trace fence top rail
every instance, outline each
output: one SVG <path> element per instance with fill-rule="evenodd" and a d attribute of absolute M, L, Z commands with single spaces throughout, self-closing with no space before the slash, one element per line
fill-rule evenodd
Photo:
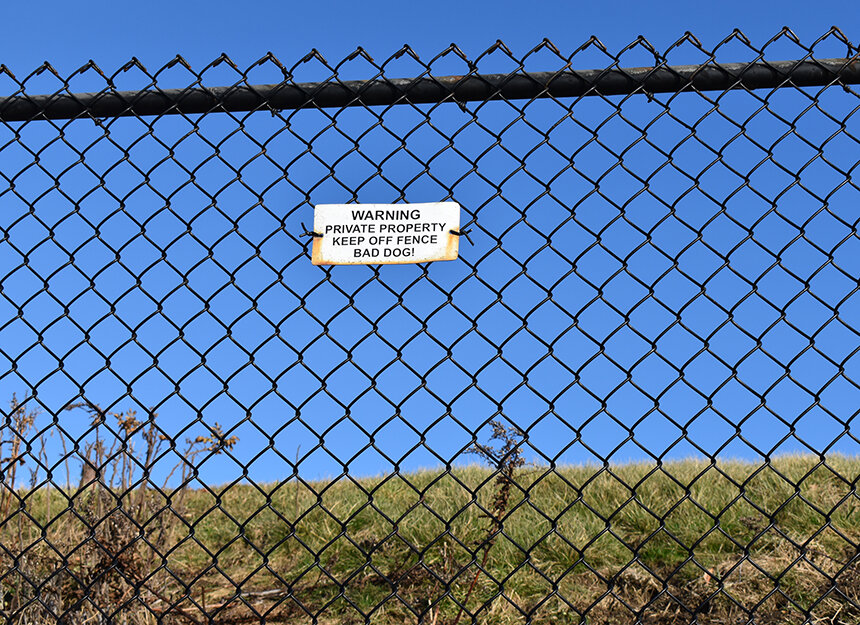
<path fill-rule="evenodd" d="M 502 100 L 643 94 L 777 88 L 786 86 L 805 87 L 860 84 L 860 56 L 849 58 L 811 59 L 792 61 L 725 63 L 544 72 L 519 72 L 504 74 L 471 74 L 435 77 L 427 76 L 410 79 L 332 80 L 321 82 L 288 82 L 260 85 L 239 84 L 223 87 L 191 87 L 179 89 L 147 89 L 136 91 L 105 90 L 93 93 L 57 93 L 31 96 L 20 94 L 0 98 L 0 121 L 15 122 L 42 119 L 64 119 L 182 114 L 292 110 L 308 107 L 386 106 L 400 104 L 422 104 Z"/>

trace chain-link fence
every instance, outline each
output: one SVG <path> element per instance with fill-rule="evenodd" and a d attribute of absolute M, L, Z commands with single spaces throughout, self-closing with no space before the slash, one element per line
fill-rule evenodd
<path fill-rule="evenodd" d="M 835 29 L 808 45 L 786 31 L 758 46 L 736 32 L 710 50 L 689 34 L 662 53 L 641 39 L 615 54 L 593 38 L 571 53 L 545 42 L 520 57 L 499 43 L 472 60 L 454 46 L 427 60 L 406 47 L 384 61 L 359 50 L 334 66 L 314 52 L 292 66 L 268 55 L 245 71 L 224 56 L 198 72 L 180 58 L 153 73 L 135 60 L 110 75 L 91 63 L 65 78 L 46 65 L 23 78 L 0 66 L 0 343 L 0 393 L 11 400 L 0 431 L 0 607 L 7 622 L 228 623 L 843 623 L 860 623 L 860 515 L 857 511 L 860 300 L 858 50 Z M 316 203 L 448 202 L 461 204 L 465 239 L 456 261 L 392 266 L 312 266 L 306 234 Z"/>

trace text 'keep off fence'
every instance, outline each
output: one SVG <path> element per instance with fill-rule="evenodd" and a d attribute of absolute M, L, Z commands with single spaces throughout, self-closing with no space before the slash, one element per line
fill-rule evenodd
<path fill-rule="evenodd" d="M 0 610 L 8 623 L 79 622 L 156 623 L 860 623 L 860 515 L 857 511 L 860 300 L 858 50 L 835 29 L 808 45 L 786 30 L 759 46 L 737 32 L 710 49 L 689 34 L 662 53 L 641 38 L 616 54 L 594 39 L 567 54 L 546 41 L 519 57 L 500 42 L 472 60 L 454 45 L 426 61 L 407 46 L 381 63 L 361 49 L 334 66 L 314 52 L 292 66 L 268 55 L 243 72 L 226 55 L 197 72 L 180 57 L 153 73 L 135 60 L 110 75 L 91 63 L 65 78 L 47 64 L 23 78 L 0 66 L 0 390 L 7 398 L 0 442 Z M 413 203 L 445 201 L 462 206 L 460 254 L 454 261 L 397 265 L 313 266 L 307 229 L 316 205 L 328 203 Z"/>

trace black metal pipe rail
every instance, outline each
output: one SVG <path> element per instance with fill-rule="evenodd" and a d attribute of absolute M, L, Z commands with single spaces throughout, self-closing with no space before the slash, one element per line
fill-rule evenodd
<path fill-rule="evenodd" d="M 129 91 L 106 91 L 80 94 L 60 93 L 32 96 L 18 95 L 0 98 L 0 121 L 12 122 L 39 119 L 72 119 L 82 117 L 146 116 L 172 114 L 195 114 L 220 111 L 237 112 L 298 109 L 306 106 L 333 107 L 435 103 L 445 101 L 459 102 L 632 94 L 638 92 L 653 94 L 680 92 L 684 90 L 705 91 L 775 88 L 783 86 L 805 87 L 860 84 L 860 57 L 847 58 L 768 62 L 603 69 L 599 70 L 426 77 L 414 79 L 385 79 L 273 84 L 269 85 Z"/>

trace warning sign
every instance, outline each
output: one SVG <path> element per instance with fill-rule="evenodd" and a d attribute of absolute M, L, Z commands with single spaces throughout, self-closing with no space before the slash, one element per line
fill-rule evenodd
<path fill-rule="evenodd" d="M 459 204 L 453 202 L 408 204 L 326 204 L 314 206 L 314 235 L 312 257 L 313 264 L 389 264 L 416 263 L 443 260 L 453 260 L 458 257 L 460 212 Z"/>

